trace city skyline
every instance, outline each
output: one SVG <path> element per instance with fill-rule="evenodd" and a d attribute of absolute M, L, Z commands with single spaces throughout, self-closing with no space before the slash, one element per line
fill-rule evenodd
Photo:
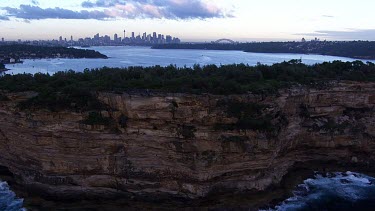
<path fill-rule="evenodd" d="M 310 39 L 317 37 L 329 40 L 374 40 L 375 34 L 375 23 L 368 21 L 375 18 L 371 8 L 375 7 L 375 2 L 367 0 L 361 1 L 361 5 L 353 0 L 337 0 L 327 1 L 319 0 L 309 3 L 303 3 L 293 0 L 278 1 L 274 0 L 255 1 L 251 0 L 238 0 L 234 1 L 224 0 L 167 0 L 163 1 L 149 0 L 68 0 L 64 1 L 32 0 L 2 0 L 0 4 L 0 37 L 4 37 L 8 40 L 15 40 L 19 39 L 26 40 L 52 40 L 59 36 L 68 37 L 86 37 L 96 33 L 109 34 L 119 33 L 118 28 L 130 28 L 141 33 L 150 29 L 156 30 L 163 34 L 173 34 L 185 41 L 210 41 L 222 38 L 227 38 L 242 42 L 251 41 L 278 41 L 299 40 L 303 37 Z"/>
<path fill-rule="evenodd" d="M 72 34 L 69 36 L 63 36 L 61 35 L 57 37 L 50 39 L 19 39 L 21 38 L 8 39 L 5 37 L 0 37 L 0 41 L 4 42 L 8 42 L 8 41 L 12 42 L 23 41 L 21 42 L 28 41 L 78 41 L 86 39 L 95 39 L 98 37 L 104 39 L 108 39 L 112 41 L 117 41 L 118 39 L 120 43 L 121 42 L 124 41 L 124 37 L 129 39 L 131 41 L 132 39 L 135 40 L 139 38 L 142 40 L 150 40 L 148 41 L 157 40 L 163 40 L 176 41 L 181 42 L 180 38 L 173 36 L 169 34 L 163 34 L 153 31 L 152 33 L 148 32 L 138 32 L 127 30 L 119 30 L 113 34 L 106 33 L 100 34 L 102 33 L 95 33 L 94 36 L 84 36 L 82 37 L 76 36 Z M 156 44 L 158 43 L 153 43 Z"/>

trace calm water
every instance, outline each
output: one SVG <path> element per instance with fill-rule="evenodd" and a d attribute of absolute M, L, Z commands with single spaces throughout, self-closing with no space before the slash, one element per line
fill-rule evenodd
<path fill-rule="evenodd" d="M 104 66 L 111 67 L 146 66 L 150 66 L 157 65 L 166 66 L 171 64 L 179 66 L 192 66 L 195 64 L 215 64 L 217 65 L 224 64 L 243 63 L 251 65 L 255 65 L 259 62 L 263 64 L 271 64 L 302 58 L 303 62 L 307 64 L 313 64 L 328 61 L 340 60 L 345 61 L 355 61 L 352 59 L 339 57 L 315 55 L 289 54 L 276 54 L 254 53 L 247 53 L 239 51 L 219 51 L 197 50 L 163 50 L 151 49 L 148 47 L 133 47 L 127 46 L 125 47 L 93 47 L 89 49 L 98 51 L 110 57 L 109 59 L 57 59 L 25 60 L 23 64 L 7 65 L 6 67 L 11 70 L 7 73 L 35 73 L 39 72 L 48 73 L 53 73 L 59 71 L 69 70 L 82 71 L 86 68 L 100 68 Z"/>

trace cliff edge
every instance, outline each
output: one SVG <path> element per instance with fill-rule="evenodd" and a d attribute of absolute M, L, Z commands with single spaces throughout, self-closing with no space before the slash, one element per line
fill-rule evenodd
<path fill-rule="evenodd" d="M 130 196 L 153 196 L 162 195 L 193 199 L 204 197 L 214 192 L 224 192 L 261 191 L 280 183 L 285 175 L 296 165 L 312 162 L 321 163 L 332 162 L 345 165 L 357 165 L 370 171 L 375 170 L 375 120 L 374 116 L 375 96 L 375 83 L 337 82 L 329 88 L 320 90 L 311 88 L 298 87 L 282 90 L 277 95 L 265 96 L 248 94 L 223 96 L 206 94 L 198 95 L 185 94 L 119 93 L 98 92 L 96 96 L 107 108 L 103 110 L 83 112 L 67 111 L 54 112 L 38 109 L 19 109 L 18 104 L 36 95 L 32 92 L 14 93 L 2 93 L 6 97 L 0 101 L 0 165 L 9 169 L 15 176 L 17 183 L 51 197 L 64 198 L 108 198 Z"/>

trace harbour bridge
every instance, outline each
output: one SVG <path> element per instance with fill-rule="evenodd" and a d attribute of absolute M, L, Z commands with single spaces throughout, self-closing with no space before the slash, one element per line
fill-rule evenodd
<path fill-rule="evenodd" d="M 222 38 L 224 39 L 220 39 L 213 42 L 214 43 L 226 43 L 234 44 L 238 43 L 230 39 Z"/>

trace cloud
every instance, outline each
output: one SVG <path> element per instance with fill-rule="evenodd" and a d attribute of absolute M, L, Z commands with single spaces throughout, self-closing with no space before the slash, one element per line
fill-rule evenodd
<path fill-rule="evenodd" d="M 0 14 L 0 21 L 5 20 L 9 20 L 9 17 L 5 16 L 1 16 Z"/>
<path fill-rule="evenodd" d="M 201 0 L 165 0 L 161 1 L 155 0 L 104 0 L 84 1 L 81 6 L 86 9 L 78 11 L 66 9 L 58 7 L 52 8 L 40 8 L 37 0 L 31 0 L 32 5 L 21 5 L 17 8 L 13 7 L 6 7 L 0 8 L 1 10 L 6 11 L 4 15 L 0 16 L 0 20 L 9 20 L 10 17 L 27 20 L 54 19 L 95 19 L 99 20 L 123 18 L 126 19 L 150 18 L 163 19 L 201 19 L 216 18 L 233 17 L 230 12 L 228 13 L 214 4 Z"/>
<path fill-rule="evenodd" d="M 326 30 L 322 30 L 316 31 L 312 33 L 308 33 L 296 34 L 297 35 L 307 36 L 320 37 L 331 39 L 348 40 L 374 40 L 375 34 L 375 29 L 349 29 L 351 30 L 342 31 Z"/>
<path fill-rule="evenodd" d="M 37 0 L 31 0 L 31 3 L 34 5 L 39 5 L 39 1 Z"/>
<path fill-rule="evenodd" d="M 198 19 L 217 18 L 232 17 L 231 14 L 226 12 L 221 8 L 212 3 L 209 3 L 202 0 L 166 0 L 162 1 L 152 0 L 131 0 L 127 1 L 121 0 L 98 0 L 94 1 L 86 1 L 82 3 L 82 7 L 87 8 L 106 8 L 111 14 L 115 14 L 122 18 L 155 18 L 178 19 Z"/>
<path fill-rule="evenodd" d="M 81 4 L 82 6 L 82 7 L 86 8 L 103 7 L 112 7 L 116 5 L 117 4 L 125 4 L 125 1 L 117 0 L 109 0 L 111 1 L 105 0 L 96 0 L 95 2 L 89 1 L 85 1 Z"/>
<path fill-rule="evenodd" d="M 96 10 L 90 11 L 84 10 L 78 11 L 74 11 L 57 7 L 55 8 L 49 8 L 43 9 L 38 6 L 24 5 L 20 5 L 20 8 L 4 7 L 3 10 L 6 11 L 8 17 L 12 17 L 29 20 L 52 19 L 97 19 L 102 20 L 107 18 L 111 18 L 111 16 L 107 15 L 105 12 Z"/>
<path fill-rule="evenodd" d="M 334 16 L 330 15 L 322 15 L 323 18 L 334 18 Z"/>

